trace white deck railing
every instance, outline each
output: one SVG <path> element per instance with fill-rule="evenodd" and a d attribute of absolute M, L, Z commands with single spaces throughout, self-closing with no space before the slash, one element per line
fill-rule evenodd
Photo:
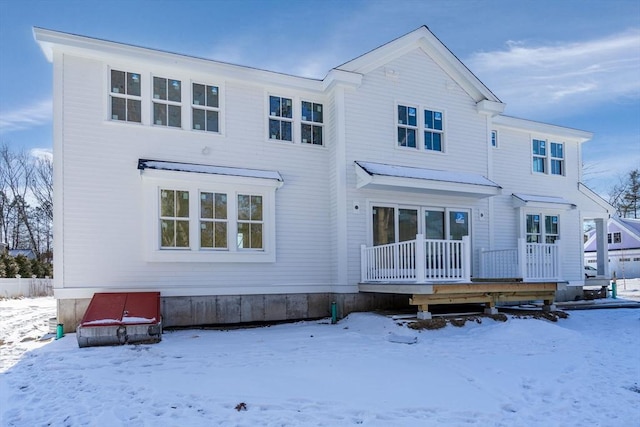
<path fill-rule="evenodd" d="M 425 283 L 429 281 L 470 281 L 471 255 L 469 237 L 465 236 L 462 240 L 440 240 L 424 239 L 424 235 L 418 234 L 414 240 L 371 247 L 361 246 L 361 279 L 362 283 L 371 282 L 406 282 Z"/>
<path fill-rule="evenodd" d="M 526 243 L 525 239 L 519 238 L 517 249 L 493 250 L 480 249 L 480 263 L 481 269 L 480 278 L 520 278 L 524 281 L 560 280 L 560 260 L 559 239 L 554 243 Z"/>

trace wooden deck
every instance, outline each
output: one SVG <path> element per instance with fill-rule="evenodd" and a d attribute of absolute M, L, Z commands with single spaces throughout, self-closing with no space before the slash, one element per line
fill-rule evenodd
<path fill-rule="evenodd" d="M 486 281 L 467 283 L 441 283 L 421 284 L 393 283 L 379 283 L 373 284 L 363 283 L 359 285 L 359 292 L 390 293 L 411 295 L 410 304 L 419 307 L 418 317 L 424 319 L 430 318 L 429 305 L 477 303 L 485 304 L 485 313 L 496 313 L 495 305 L 503 302 L 543 300 L 544 304 L 543 309 L 552 310 L 557 288 L 557 282 L 525 282 L 515 281 Z"/>

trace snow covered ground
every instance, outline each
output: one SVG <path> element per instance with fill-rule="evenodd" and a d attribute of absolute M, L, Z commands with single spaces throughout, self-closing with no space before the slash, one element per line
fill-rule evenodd
<path fill-rule="evenodd" d="M 353 314 L 333 326 L 326 320 L 233 330 L 183 330 L 166 332 L 160 344 L 110 347 L 78 348 L 74 333 L 59 340 L 33 341 L 48 331 L 48 319 L 55 315 L 55 302 L 51 297 L 0 301 L 0 426 L 9 426 L 325 426 L 365 425 L 372 426 L 640 426 L 640 309 L 607 309 L 571 311 L 569 318 L 554 323 L 546 320 L 509 318 L 505 323 L 483 318 L 481 323 L 469 322 L 460 328 L 449 325 L 442 329 L 418 331 L 408 328 L 405 322 L 374 314 Z M 628 285 L 618 295 L 640 296 L 640 283 Z M 415 345 L 401 343 L 416 338 Z"/>

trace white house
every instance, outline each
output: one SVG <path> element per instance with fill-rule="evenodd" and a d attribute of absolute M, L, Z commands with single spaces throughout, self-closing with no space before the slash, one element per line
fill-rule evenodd
<path fill-rule="evenodd" d="M 583 283 L 582 221 L 594 218 L 601 236 L 612 208 L 581 183 L 581 144 L 591 139 L 591 133 L 502 115 L 505 105 L 424 26 L 329 71 L 321 81 L 38 28 L 34 29 L 35 38 L 54 68 L 55 289 L 59 320 L 71 328 L 78 322 L 94 292 L 160 291 L 165 326 L 325 317 L 334 301 L 341 313 L 410 302 L 427 318 L 430 304 L 460 301 L 486 303 L 490 310 L 499 301 L 543 299 L 548 307 L 555 298 L 573 297 Z M 607 275 L 607 264 L 599 263 L 599 273 Z"/>
<path fill-rule="evenodd" d="M 607 239 L 609 272 L 619 278 L 640 278 L 640 219 L 636 219 L 613 217 L 607 221 Z M 585 265 L 595 265 L 598 261 L 597 244 L 595 231 L 591 231 L 584 245 L 584 255 Z"/>

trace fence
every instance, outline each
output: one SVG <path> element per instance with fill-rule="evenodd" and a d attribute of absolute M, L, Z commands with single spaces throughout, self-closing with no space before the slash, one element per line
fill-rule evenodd
<path fill-rule="evenodd" d="M 0 297 L 10 298 L 23 297 L 52 296 L 53 294 L 53 280 L 50 278 L 18 278 L 0 278 Z"/>

